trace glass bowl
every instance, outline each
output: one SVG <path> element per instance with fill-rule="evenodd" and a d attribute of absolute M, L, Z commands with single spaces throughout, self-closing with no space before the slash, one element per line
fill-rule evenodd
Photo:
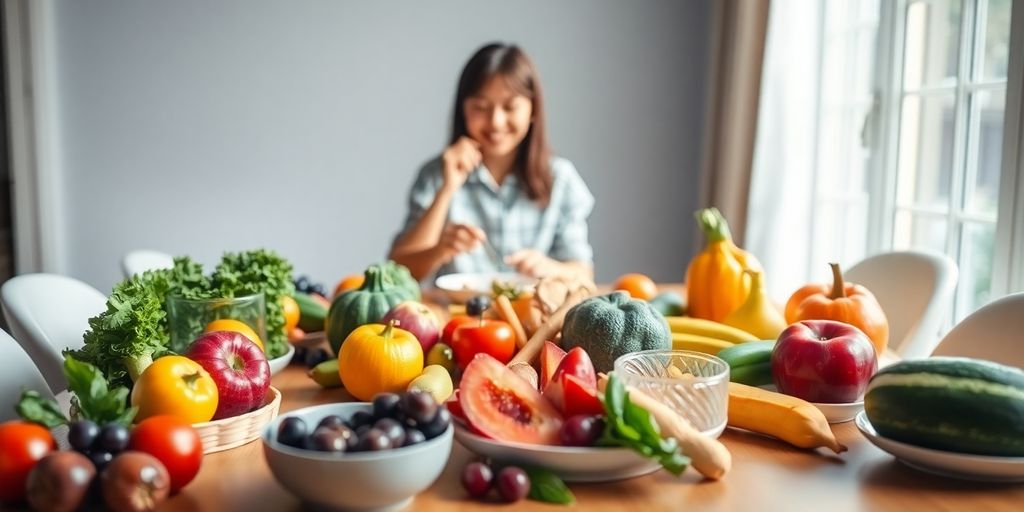
<path fill-rule="evenodd" d="M 614 362 L 614 369 L 624 385 L 635 388 L 666 404 L 686 419 L 698 430 L 711 437 L 718 437 L 724 429 L 727 421 L 729 366 L 725 361 L 714 356 L 698 352 L 681 350 L 646 350 L 623 355 Z"/>
<path fill-rule="evenodd" d="M 232 319 L 241 321 L 253 329 L 262 341 L 266 342 L 265 311 L 265 301 L 262 292 L 251 295 L 227 298 L 192 299 L 171 295 L 167 297 L 166 303 L 170 340 L 170 348 L 177 353 L 185 353 L 189 344 L 199 336 L 210 322 L 220 319 Z"/>

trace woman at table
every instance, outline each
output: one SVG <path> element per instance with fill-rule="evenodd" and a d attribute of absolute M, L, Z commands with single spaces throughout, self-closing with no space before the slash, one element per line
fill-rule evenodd
<path fill-rule="evenodd" d="M 551 154 L 546 135 L 543 95 L 536 70 L 527 55 L 515 45 L 489 44 L 479 49 L 464 66 L 457 87 L 449 146 L 437 157 L 426 163 L 420 170 L 409 193 L 408 212 L 404 226 L 394 240 L 389 257 L 409 268 L 418 280 L 436 273 L 516 271 L 534 277 L 559 275 L 592 279 L 592 249 L 589 243 L 587 220 L 595 200 L 571 162 Z"/>

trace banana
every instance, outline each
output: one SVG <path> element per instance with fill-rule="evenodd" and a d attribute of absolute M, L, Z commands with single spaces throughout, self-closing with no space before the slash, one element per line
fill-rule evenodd
<path fill-rule="evenodd" d="M 734 382 L 729 382 L 728 425 L 775 437 L 798 447 L 811 449 L 823 446 L 832 449 L 836 454 L 848 449 L 837 441 L 823 413 L 816 407 L 810 403 L 798 398 Z"/>
<path fill-rule="evenodd" d="M 772 383 L 771 368 L 771 356 L 775 341 L 758 341 L 738 344 L 722 350 L 716 355 L 730 365 L 730 380 L 736 382 L 753 386 L 760 386 Z"/>
<path fill-rule="evenodd" d="M 309 370 L 307 374 L 311 379 L 324 388 L 333 388 L 342 386 L 337 359 L 329 359 L 318 364 Z"/>
<path fill-rule="evenodd" d="M 737 328 L 728 326 L 721 323 L 694 317 L 678 316 L 668 316 L 666 319 L 672 332 L 697 335 L 715 339 L 723 340 L 735 343 L 740 343 L 759 340 L 756 336 Z"/>
<path fill-rule="evenodd" d="M 713 355 L 726 348 L 734 346 L 732 342 L 697 335 L 672 332 L 672 344 L 673 350 L 687 350 L 700 352 Z"/>

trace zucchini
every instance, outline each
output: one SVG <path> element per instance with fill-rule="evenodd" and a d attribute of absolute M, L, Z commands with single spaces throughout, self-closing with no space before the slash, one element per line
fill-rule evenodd
<path fill-rule="evenodd" d="M 879 434 L 892 439 L 914 445 L 941 450 L 973 454 L 1003 456 L 1024 456 L 1024 371 L 992 362 L 966 358 L 937 357 L 898 363 L 881 370 L 871 379 L 865 397 L 865 410 L 868 418 Z"/>

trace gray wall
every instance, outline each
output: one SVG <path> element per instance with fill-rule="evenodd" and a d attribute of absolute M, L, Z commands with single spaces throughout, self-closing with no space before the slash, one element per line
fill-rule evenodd
<path fill-rule="evenodd" d="M 145 2 L 64 0 L 56 3 L 52 21 L 61 189 L 67 272 L 107 291 L 119 277 L 119 259 L 128 249 L 149 248 L 190 255 L 209 265 L 224 251 L 270 246 L 290 259 L 298 270 L 331 285 L 339 278 L 383 257 L 404 213 L 406 192 L 417 166 L 443 149 L 457 74 L 474 49 L 491 40 L 516 41 L 534 57 L 547 93 L 551 139 L 557 153 L 573 160 L 598 200 L 590 225 L 599 282 L 629 271 L 642 271 L 661 281 L 681 281 L 692 248 L 702 133 L 711 8 L 709 1 L 611 1 L 448 2 L 206 1 Z"/>

